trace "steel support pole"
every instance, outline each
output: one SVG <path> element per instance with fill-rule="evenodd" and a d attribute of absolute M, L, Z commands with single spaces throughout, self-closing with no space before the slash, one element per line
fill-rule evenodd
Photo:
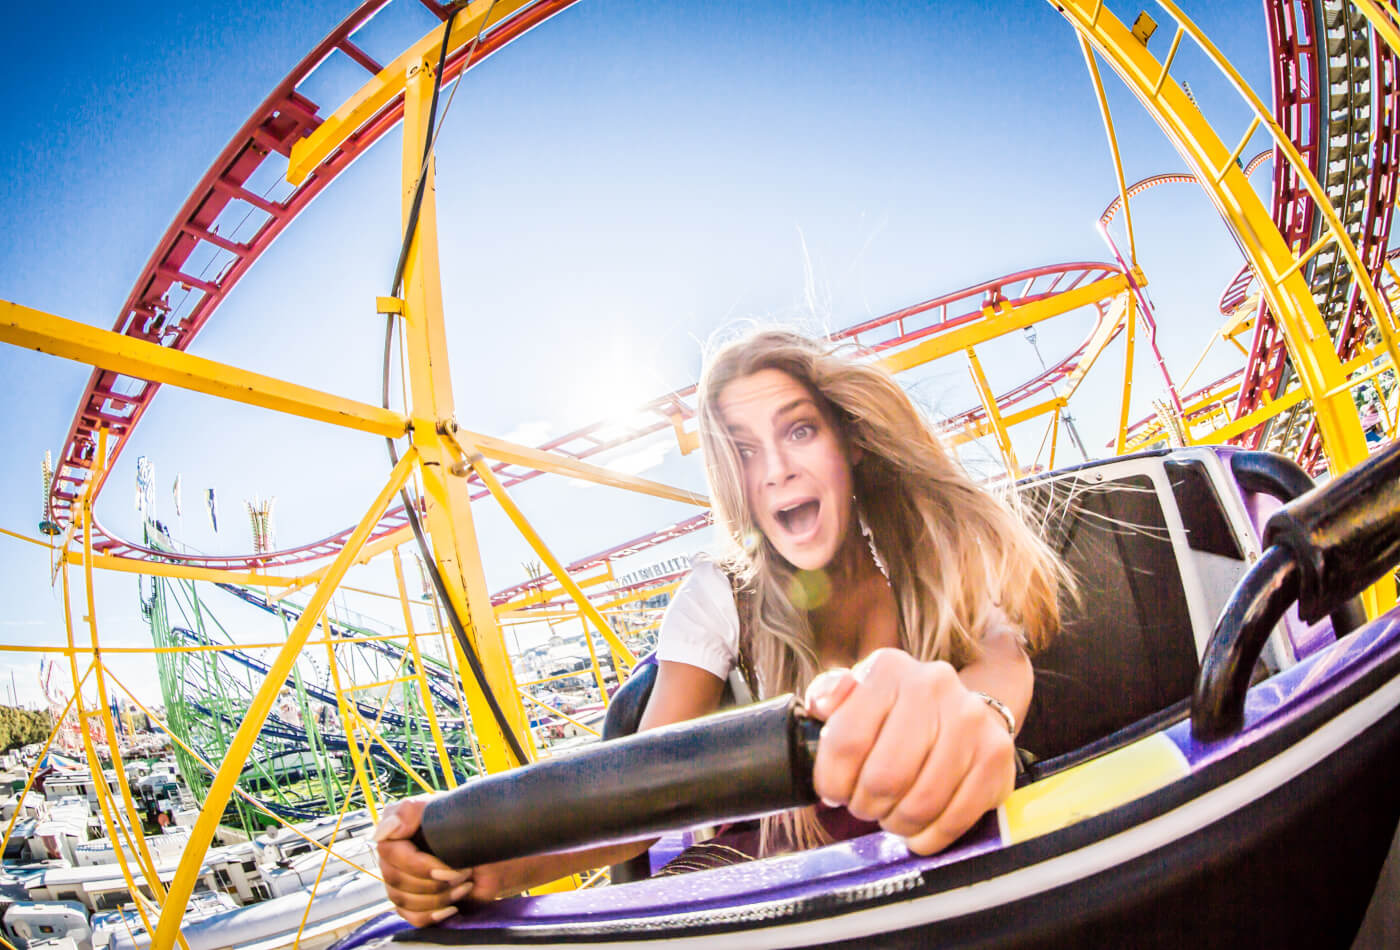
<path fill-rule="evenodd" d="M 456 612 L 507 722 L 525 750 L 531 747 L 528 725 L 518 694 L 510 659 L 495 617 L 479 551 L 467 485 L 467 468 L 457 465 L 453 449 L 442 433 L 454 429 L 455 400 L 450 373 L 439 267 L 435 189 L 435 160 L 430 154 L 424 163 L 428 116 L 434 84 L 434 66 L 427 58 L 409 67 L 405 88 L 402 164 L 403 219 L 406 228 L 420 173 L 427 178 L 404 270 L 402 327 L 412 410 L 412 441 L 421 458 L 420 470 L 426 507 L 426 526 L 450 602 L 446 607 Z M 463 684 L 486 771 L 497 772 L 519 765 L 480 685 L 468 676 Z"/>

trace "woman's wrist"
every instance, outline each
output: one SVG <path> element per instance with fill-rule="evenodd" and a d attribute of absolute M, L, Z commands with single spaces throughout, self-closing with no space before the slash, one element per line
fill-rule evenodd
<path fill-rule="evenodd" d="M 986 698 L 994 699 L 1005 708 L 1005 714 L 997 712 L 1013 736 L 1028 712 L 1034 688 L 1034 671 L 1029 659 L 1014 637 L 1002 631 L 984 641 L 982 655 L 958 670 L 962 685 L 971 692 L 979 693 L 989 709 L 993 708 Z"/>
<path fill-rule="evenodd" d="M 988 693 L 977 690 L 969 691 L 979 699 L 1003 721 L 1009 735 L 1015 737 L 1017 730 L 1017 721 L 1015 715 L 1009 707 L 998 699 Z"/>

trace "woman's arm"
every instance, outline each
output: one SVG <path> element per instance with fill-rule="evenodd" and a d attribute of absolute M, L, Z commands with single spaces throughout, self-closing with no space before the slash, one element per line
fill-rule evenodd
<path fill-rule="evenodd" d="M 707 671 L 687 663 L 659 661 L 657 676 L 639 726 L 640 731 L 690 720 L 717 710 L 723 695 L 724 681 Z"/>
<path fill-rule="evenodd" d="M 989 695 L 1007 706 L 1013 715 L 1018 732 L 1028 711 L 1033 692 L 1034 676 L 1031 662 L 1022 646 L 1020 636 L 1010 624 L 1006 623 L 991 631 L 981 640 L 982 652 L 978 658 L 958 671 L 958 678 L 966 689 Z"/>
<path fill-rule="evenodd" d="M 589 849 L 531 856 L 467 869 L 454 869 L 416 847 L 411 839 L 419 827 L 427 796 L 395 802 L 386 809 L 375 834 L 380 865 L 389 898 L 398 913 L 416 927 L 441 921 L 455 913 L 455 905 L 464 900 L 487 901 L 537 886 L 581 871 L 625 861 L 647 850 L 655 839 Z M 662 661 L 639 728 L 645 730 L 695 718 L 718 709 L 725 682 L 711 673 L 688 664 Z"/>

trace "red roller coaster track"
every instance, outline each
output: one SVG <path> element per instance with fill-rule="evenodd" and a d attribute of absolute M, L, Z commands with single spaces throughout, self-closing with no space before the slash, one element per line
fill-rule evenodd
<path fill-rule="evenodd" d="M 119 314 L 116 331 L 176 349 L 186 349 L 234 286 L 288 224 L 359 155 L 402 119 L 402 98 L 395 99 L 370 118 L 282 200 L 269 200 L 243 187 L 272 155 L 288 156 L 293 144 L 320 124 L 319 107 L 297 89 L 326 57 L 339 50 L 373 76 L 382 66 L 353 41 L 354 33 L 389 1 L 373 0 L 360 6 L 299 63 L 236 134 L 192 192 L 153 253 Z M 1111 264 L 1070 264 L 1028 269 L 892 312 L 834 334 L 876 352 L 895 349 L 982 318 L 986 306 L 1044 299 L 1123 270 Z M 91 471 L 97 428 L 107 427 L 111 459 L 117 458 L 159 386 L 96 369 L 80 401 L 51 485 L 53 516 L 66 521 Z M 1317 115 L 1318 66 L 1309 0 L 1267 3 L 1275 62 L 1276 108 L 1295 141 L 1326 125 Z M 589 458 L 679 425 L 693 418 L 693 386 L 660 397 L 637 410 L 631 428 L 601 422 L 550 440 L 538 447 L 577 459 Z M 124 540 L 93 523 L 94 549 L 119 556 L 181 561 L 193 565 L 228 569 L 275 568 L 333 556 L 350 531 L 281 551 L 241 555 L 173 555 Z M 1385 160 L 1372 162 L 1364 248 L 1378 268 L 1389 226 L 1389 197 L 1395 163 L 1394 58 L 1387 53 L 1375 57 L 1388 104 L 1375 152 Z M 512 14 L 485 34 L 468 61 L 466 49 L 449 58 L 445 74 L 447 82 L 574 1 L 542 0 Z M 1290 237 L 1306 234 L 1312 210 L 1298 186 L 1275 175 L 1275 215 Z M 570 570 L 585 570 L 607 559 L 641 551 L 705 525 L 707 515 L 698 516 L 570 565 Z M 1282 351 L 1272 319 L 1261 313 L 1249 369 L 1255 389 L 1277 380 L 1259 368 Z M 1007 405 L 1034 395 L 1074 372 L 1085 345 L 1040 374 L 1001 395 Z M 251 236 L 240 241 L 219 233 L 215 222 L 238 200 L 266 216 Z M 224 253 L 224 267 L 210 280 L 184 272 L 185 263 L 202 244 Z M 540 475 L 539 470 L 503 463 L 494 467 L 507 488 Z M 1353 287 L 1343 339 L 1350 346 L 1365 318 Z M 405 525 L 403 510 L 387 513 L 372 536 L 382 538 Z M 1228 287 L 1221 306 L 1244 298 L 1250 280 L 1243 273 Z M 177 318 L 169 297 L 173 288 L 187 290 L 194 304 Z M 1166 181 L 1190 180 L 1190 176 L 1167 175 L 1137 183 L 1129 195 Z M 977 422 L 983 411 L 974 408 L 949 421 L 951 426 Z M 418 0 L 441 20 L 447 9 L 429 0 Z M 1305 156 L 1316 156 L 1318 141 L 1298 141 Z M 528 583 L 497 594 L 502 601 L 531 587 Z M 478 483 L 473 498 L 486 494 Z"/>
<path fill-rule="evenodd" d="M 887 313 L 831 334 L 831 340 L 851 342 L 872 353 L 892 351 L 983 319 L 988 309 L 1003 303 L 1013 307 L 1048 299 L 1124 271 L 1114 264 L 1080 262 L 1031 268 L 980 283 Z M 709 514 L 702 514 L 587 557 L 566 566 L 570 574 L 592 570 L 613 559 L 630 556 L 704 528 L 710 523 Z M 1041 391 L 1074 372 L 1109 309 L 1103 300 L 1094 302 L 1097 320 L 1082 344 L 1068 356 L 1035 377 L 997 397 L 1000 405 L 1010 406 Z M 692 403 L 696 388 L 691 386 L 654 401 L 648 407 L 680 408 L 687 420 L 695 415 Z M 554 583 L 550 576 L 527 580 L 493 594 L 493 603 L 499 604 Z M 985 410 L 975 408 L 946 420 L 948 431 L 982 420 Z M 649 432 L 671 425 L 667 420 L 648 428 Z M 647 584 L 663 583 L 654 579 Z"/>
<path fill-rule="evenodd" d="M 1323 250 L 1308 266 L 1309 282 L 1341 359 L 1354 355 L 1370 321 L 1356 278 L 1378 281 L 1388 244 L 1396 175 L 1400 172 L 1396 111 L 1400 104 L 1396 81 L 1396 55 L 1346 3 L 1329 6 L 1314 0 L 1268 0 L 1265 4 L 1273 62 L 1274 112 L 1280 124 L 1321 183 L 1359 249 L 1366 274 L 1352 275 L 1334 245 Z M 1274 315 L 1261 302 L 1254 338 L 1235 409 L 1237 419 L 1282 393 L 1290 373 L 1286 348 Z M 1300 178 L 1275 154 L 1273 217 L 1290 246 L 1301 249 L 1317 239 L 1321 220 Z M 1236 441 L 1252 448 L 1263 444 L 1291 455 L 1311 471 L 1321 463 L 1321 442 L 1309 409 L 1300 405 L 1287 415 L 1242 435 Z"/>
<path fill-rule="evenodd" d="M 115 332 L 184 351 L 238 282 L 294 218 L 359 155 L 402 119 L 402 95 L 373 115 L 286 198 L 271 201 L 244 187 L 273 154 L 287 158 L 294 143 L 321 124 L 317 105 L 297 89 L 332 52 L 341 51 L 372 76 L 383 68 L 351 39 L 390 0 L 370 0 L 356 9 L 301 61 L 243 125 L 200 180 L 157 245 L 123 305 L 114 326 Z M 96 368 L 81 397 L 51 483 L 51 513 L 56 520 L 67 521 L 93 469 L 97 430 L 107 428 L 110 461 L 117 459 L 160 385 Z M 475 44 L 448 58 L 443 81 L 448 81 L 576 0 L 540 0 L 498 23 Z M 233 202 L 241 202 L 266 216 L 254 234 L 243 241 L 218 233 L 216 223 Z M 226 255 L 224 267 L 212 280 L 184 272 L 184 265 L 202 244 Z M 102 552 L 138 552 L 142 549 L 95 530 L 94 547 Z M 187 312 L 175 318 L 170 291 L 188 289 L 195 300 Z M 323 541 L 299 549 L 304 559 L 322 556 Z M 447 9 L 431 0 L 418 1 L 440 19 L 446 19 Z M 392 530 L 381 524 L 379 535 Z"/>
<path fill-rule="evenodd" d="M 1326 6 L 1314 0 L 1266 0 L 1265 9 L 1272 60 L 1273 105 L 1276 119 L 1324 188 L 1360 251 L 1368 281 L 1379 281 L 1388 246 L 1400 157 L 1396 55 L 1346 3 Z M 1241 418 L 1283 393 L 1291 371 L 1281 329 L 1266 302 L 1259 301 L 1254 337 L 1245 367 L 1185 398 L 1189 403 L 1240 379 L 1233 417 Z M 1334 245 L 1321 251 L 1304 271 L 1342 361 L 1356 354 L 1371 321 L 1358 285 Z M 1272 216 L 1288 244 L 1300 252 L 1318 238 L 1321 217 L 1299 176 L 1274 149 Z M 1311 471 L 1321 463 L 1321 442 L 1308 406 L 1300 405 L 1280 418 L 1256 427 L 1231 440 L 1252 449 L 1264 445 L 1291 455 Z M 1222 315 L 1232 315 L 1248 298 L 1255 276 L 1246 263 L 1224 290 L 1219 305 Z M 1158 176 L 1135 185 L 1163 183 L 1179 176 Z M 1154 421 L 1151 416 L 1134 424 L 1131 433 Z"/>
<path fill-rule="evenodd" d="M 914 304 L 832 334 L 834 340 L 852 342 L 873 353 L 891 351 L 983 319 L 987 308 L 1002 303 L 1014 306 L 1045 300 L 1122 272 L 1115 264 L 1078 262 L 1027 269 Z M 612 422 L 599 422 L 549 440 L 538 448 L 581 460 L 655 434 L 694 417 L 694 384 L 650 401 L 633 412 L 634 425 L 621 430 Z M 318 541 L 279 551 L 258 554 L 212 555 L 184 554 L 150 548 L 117 537 L 94 522 L 94 546 L 105 553 L 139 559 L 158 559 L 196 566 L 232 570 L 272 569 L 303 563 L 334 555 L 351 532 L 349 528 Z M 586 570 L 609 559 L 634 554 L 706 526 L 709 515 L 700 515 L 569 565 L 570 572 Z M 1088 341 L 1070 356 L 1003 396 L 1008 404 L 1032 395 L 1073 371 Z M 540 470 L 501 462 L 493 467 L 506 488 L 541 475 Z M 401 507 L 387 513 L 375 530 L 373 537 L 384 537 L 406 524 Z M 495 595 L 502 601 L 545 582 L 528 582 Z M 972 410 L 950 422 L 957 425 L 980 418 L 980 410 Z M 472 493 L 473 500 L 484 497 L 487 491 L 478 484 Z M 1098 317 L 1102 320 L 1107 308 L 1097 302 Z"/>

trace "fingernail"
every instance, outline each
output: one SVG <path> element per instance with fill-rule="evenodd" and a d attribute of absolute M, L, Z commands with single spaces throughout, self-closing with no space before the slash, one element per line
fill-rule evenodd
<path fill-rule="evenodd" d="M 823 796 L 820 800 L 823 804 L 829 808 L 834 808 L 841 807 L 839 802 L 834 801 Z"/>
<path fill-rule="evenodd" d="M 391 814 L 384 817 L 378 824 L 372 836 L 372 841 L 379 842 L 384 840 L 390 837 L 402 827 L 402 824 L 396 815 Z"/>
<path fill-rule="evenodd" d="M 449 894 L 449 898 L 454 904 L 460 901 L 469 895 L 472 891 L 474 887 L 474 882 L 468 881 L 451 890 Z"/>
<path fill-rule="evenodd" d="M 429 915 L 432 922 L 437 923 L 441 922 L 455 915 L 458 910 L 454 907 L 445 907 L 433 912 Z"/>

